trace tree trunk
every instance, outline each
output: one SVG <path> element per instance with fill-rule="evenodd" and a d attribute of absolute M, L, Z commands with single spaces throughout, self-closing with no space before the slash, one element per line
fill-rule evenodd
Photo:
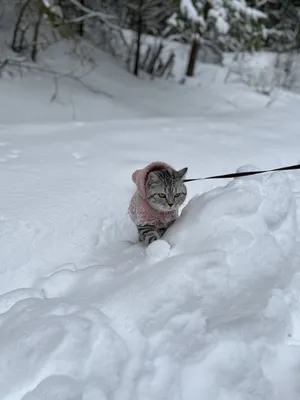
<path fill-rule="evenodd" d="M 84 35 L 84 20 L 83 20 L 79 22 L 78 28 L 78 32 L 79 36 L 83 37 Z M 80 0 L 80 4 L 83 6 L 85 6 L 85 2 L 84 0 Z M 82 12 L 81 10 L 80 16 L 83 16 L 84 14 L 83 10 Z"/>
<path fill-rule="evenodd" d="M 138 76 L 139 74 L 140 54 L 141 47 L 142 29 L 143 21 L 142 14 L 142 10 L 143 0 L 140 0 L 139 5 L 137 19 L 137 25 L 136 29 L 137 33 L 136 46 L 135 59 L 134 72 L 133 72 L 135 76 Z"/>
<path fill-rule="evenodd" d="M 195 37 L 194 37 L 192 41 L 189 58 L 188 64 L 186 72 L 186 76 L 190 77 L 194 76 L 195 68 L 196 63 L 198 54 L 200 47 L 200 42 L 199 38 Z M 203 17 L 206 22 L 207 20 L 209 11 L 211 8 L 211 2 L 210 0 L 206 0 L 203 7 Z"/>
<path fill-rule="evenodd" d="M 12 42 L 11 46 L 12 50 L 16 52 L 20 52 L 21 50 L 21 45 L 17 46 L 17 39 L 19 31 L 20 31 L 22 19 L 23 19 L 23 16 L 30 2 L 30 0 L 26 0 L 23 4 L 20 10 L 20 12 L 14 28 Z"/>
<path fill-rule="evenodd" d="M 38 49 L 38 40 L 40 27 L 42 22 L 43 14 L 42 9 L 39 10 L 38 20 L 35 25 L 34 29 L 34 33 L 32 43 L 31 58 L 33 62 L 36 62 L 37 55 Z"/>
<path fill-rule="evenodd" d="M 163 44 L 161 41 L 159 45 L 156 49 L 154 45 L 152 49 L 154 48 L 152 58 L 150 62 L 148 67 L 148 71 L 147 71 L 152 77 L 154 74 L 155 66 L 158 60 L 162 50 L 163 50 Z"/>
<path fill-rule="evenodd" d="M 192 77 L 194 74 L 195 67 L 198 53 L 200 47 L 200 43 L 198 39 L 194 38 L 192 42 L 190 52 L 188 64 L 186 72 L 186 76 Z"/>

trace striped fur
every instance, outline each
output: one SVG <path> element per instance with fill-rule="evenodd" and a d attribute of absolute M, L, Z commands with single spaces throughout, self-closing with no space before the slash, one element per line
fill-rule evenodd
<path fill-rule="evenodd" d="M 149 205 L 154 209 L 160 212 L 166 212 L 177 211 L 184 201 L 187 194 L 187 190 L 185 185 L 182 180 L 187 170 L 186 168 L 179 171 L 170 168 L 162 170 L 150 172 L 146 182 L 146 194 Z"/>
<path fill-rule="evenodd" d="M 163 237 L 164 234 L 167 230 L 175 221 L 171 221 L 167 226 L 160 228 L 155 227 L 157 226 L 151 225 L 143 225 L 137 226 L 139 236 L 139 240 L 145 244 L 147 246 L 156 240 L 158 240 Z"/>
<path fill-rule="evenodd" d="M 162 223 L 137 225 L 139 240 L 147 246 L 156 240 L 160 239 L 174 222 L 178 215 L 178 210 L 186 198 L 187 192 L 186 187 L 183 182 L 183 178 L 187 171 L 186 167 L 183 170 L 177 171 L 171 168 L 168 168 L 157 171 L 150 172 L 146 182 L 146 199 L 151 208 L 157 211 L 157 216 L 163 213 L 172 215 L 172 219 L 170 221 Z"/>
<path fill-rule="evenodd" d="M 156 227 L 152 225 L 144 225 L 142 226 L 137 226 L 139 236 L 139 240 L 145 244 L 147 246 L 153 242 L 154 241 L 159 239 L 160 237 L 158 231 Z"/>

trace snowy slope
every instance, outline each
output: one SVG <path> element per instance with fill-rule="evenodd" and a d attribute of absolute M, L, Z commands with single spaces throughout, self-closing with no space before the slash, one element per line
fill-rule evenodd
<path fill-rule="evenodd" d="M 3 111 L 1 115 L 1 123 L 33 123 L 77 121 L 82 122 L 117 119 L 156 118 L 166 118 L 177 117 L 188 118 L 223 112 L 261 109 L 269 105 L 270 99 L 257 93 L 243 84 L 234 82 L 234 75 L 230 75 L 230 82 L 226 85 L 225 80 L 228 70 L 215 66 L 199 64 L 195 78 L 188 80 L 185 85 L 174 84 L 174 80 L 180 81 L 184 73 L 188 53 L 186 47 L 177 47 L 177 60 L 174 78 L 166 81 L 137 79 L 131 75 L 106 54 L 85 44 L 81 50 L 76 50 L 77 57 L 63 42 L 46 50 L 37 66 L 41 71 L 28 71 L 23 66 L 20 77 L 20 68 L 7 67 L 2 73 L 4 79 L 0 79 L 0 107 Z M 276 97 L 276 106 L 294 102 L 294 97 L 289 99 L 289 95 L 280 93 Z M 91 62 L 81 62 L 82 52 Z M 55 81 L 53 72 L 58 72 L 58 77 Z M 77 80 L 62 75 L 75 76 Z M 15 59 L 15 55 L 7 54 L 10 58 Z M 26 107 L 23 105 L 26 98 Z M 42 71 L 53 71 L 48 73 Z"/>
<path fill-rule="evenodd" d="M 178 168 L 189 166 L 189 177 L 230 172 L 240 168 L 268 168 L 299 162 L 299 100 L 295 97 L 281 97 L 272 107 L 264 108 L 267 99 L 239 86 L 230 86 L 227 92 L 220 82 L 202 88 L 133 81 L 120 73 L 121 84 L 106 81 L 105 91 L 112 90 L 114 99 L 92 95 L 66 81 L 64 94 L 69 90 L 72 101 L 79 101 L 83 106 L 75 121 L 65 115 L 66 106 L 48 100 L 49 86 L 44 78 L 40 86 L 34 85 L 34 76 L 20 81 L 1 80 L 0 149 L 1 174 L 0 199 L 0 396 L 2 400 L 197 400 L 281 400 L 284 396 L 291 400 L 299 399 L 300 282 L 299 277 L 299 173 L 280 173 L 233 181 L 213 181 L 189 183 L 187 204 L 180 218 L 165 237 L 171 245 L 169 254 L 148 257 L 142 246 L 136 242 L 136 232 L 127 214 L 128 204 L 134 189 L 130 173 L 154 160 L 164 160 Z M 126 97 L 126 86 L 134 91 L 130 98 Z M 11 105 L 5 108 L 7 97 Z M 41 89 L 42 99 L 36 96 Z"/>

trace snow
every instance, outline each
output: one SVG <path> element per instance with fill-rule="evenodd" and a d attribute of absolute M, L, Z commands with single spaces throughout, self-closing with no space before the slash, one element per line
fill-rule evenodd
<path fill-rule="evenodd" d="M 215 21 L 216 28 L 217 32 L 223 34 L 227 34 L 230 28 L 228 21 L 228 8 L 227 10 L 224 6 L 223 1 L 216 1 L 212 3 L 212 7 L 209 9 L 208 13 L 208 17 L 214 19 Z"/>
<path fill-rule="evenodd" d="M 245 0 L 215 0 L 210 3 L 210 8 L 208 11 L 208 18 L 213 20 L 214 22 L 217 33 L 222 35 L 226 35 L 230 28 L 230 20 L 233 17 L 238 20 L 243 16 L 254 21 L 267 18 L 266 14 L 254 8 L 248 6 Z M 183 16 L 186 19 L 190 22 L 198 24 L 200 28 L 206 27 L 206 22 L 202 15 L 205 2 L 201 1 L 185 0 L 180 0 L 180 9 Z M 169 21 L 171 25 L 175 26 L 176 17 L 172 16 Z"/>
<path fill-rule="evenodd" d="M 254 8 L 247 6 L 247 4 L 245 0 L 234 0 L 229 3 L 231 3 L 230 6 L 235 10 L 246 15 L 254 20 L 265 19 L 267 18 L 267 15 L 264 13 Z"/>
<path fill-rule="evenodd" d="M 282 87 L 293 91 L 299 93 L 300 89 L 300 59 L 296 54 L 290 53 L 285 53 L 277 55 L 269 52 L 263 52 L 255 54 L 245 53 L 236 59 L 228 53 L 225 58 L 225 65 L 228 65 L 235 74 L 240 76 L 241 80 L 246 84 L 253 88 L 258 92 L 263 93 L 274 93 L 278 88 Z M 236 80 L 236 75 L 234 79 Z"/>
<path fill-rule="evenodd" d="M 180 10 L 185 17 L 190 21 L 198 24 L 201 26 L 205 26 L 205 22 L 202 15 L 201 15 L 200 11 L 203 6 L 200 1 L 200 3 L 195 2 L 198 6 L 200 10 L 198 12 L 196 5 L 195 6 L 193 0 L 180 0 Z"/>
<path fill-rule="evenodd" d="M 101 53 L 101 63 L 86 80 L 111 95 L 94 94 L 70 79 L 61 79 L 58 98 L 51 102 L 53 83 L 51 77 L 37 74 L 0 80 L 0 155 L 2 184 L 0 188 L 0 396 L 2 400 L 197 400 L 264 400 L 299 399 L 300 337 L 299 207 L 300 203 L 299 172 L 263 174 L 234 180 L 188 182 L 188 198 L 179 219 L 169 230 L 163 239 L 145 249 L 137 240 L 137 233 L 126 211 L 134 189 L 131 173 L 154 160 L 162 160 L 178 168 L 189 167 L 188 178 L 259 168 L 272 168 L 299 162 L 299 99 L 297 95 L 280 92 L 275 102 L 268 106 L 269 99 L 238 83 L 224 83 L 225 71 L 216 67 L 202 65 L 197 76 L 182 85 L 167 82 L 135 80 Z M 44 63 L 64 65 L 64 57 L 50 57 Z"/>
<path fill-rule="evenodd" d="M 155 261 L 158 261 L 162 259 L 167 257 L 170 253 L 170 244 L 167 242 L 163 240 L 156 240 L 156 241 L 152 243 L 147 247 L 146 252 L 147 256 L 151 259 Z"/>
<path fill-rule="evenodd" d="M 225 9 L 211 9 L 209 13 L 209 17 L 215 19 L 215 23 L 217 32 L 224 35 L 228 33 L 230 28 L 230 26 L 226 20 L 227 14 L 226 16 L 227 13 Z"/>

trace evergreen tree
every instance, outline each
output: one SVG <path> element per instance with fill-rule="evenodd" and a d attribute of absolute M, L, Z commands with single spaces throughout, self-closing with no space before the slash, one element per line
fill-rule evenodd
<path fill-rule="evenodd" d="M 260 43 L 260 39 L 263 35 L 267 18 L 266 14 L 254 7 L 249 6 L 245 0 L 181 0 L 178 10 L 169 20 L 169 24 L 184 36 L 191 39 L 191 48 L 190 55 L 186 72 L 187 76 L 193 76 L 194 72 L 195 63 L 201 42 L 208 41 L 212 41 L 216 44 L 223 50 L 235 50 L 239 48 L 248 49 L 257 49 Z"/>

